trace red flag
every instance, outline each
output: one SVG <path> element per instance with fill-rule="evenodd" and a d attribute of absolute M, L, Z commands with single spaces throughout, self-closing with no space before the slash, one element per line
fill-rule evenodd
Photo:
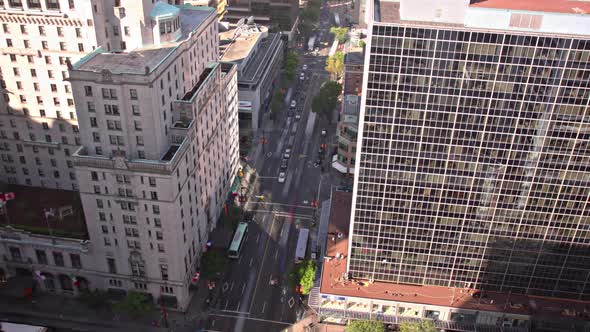
<path fill-rule="evenodd" d="M 15 199 L 15 193 L 13 192 L 7 192 L 9 193 L 4 193 L 0 194 L 0 200 L 2 200 L 4 202 Z"/>
<path fill-rule="evenodd" d="M 225 204 L 225 211 L 226 215 L 229 215 L 229 206 L 226 202 Z"/>
<path fill-rule="evenodd" d="M 196 283 L 198 282 L 200 277 L 200 273 L 198 272 L 196 272 L 193 278 L 193 282 Z"/>

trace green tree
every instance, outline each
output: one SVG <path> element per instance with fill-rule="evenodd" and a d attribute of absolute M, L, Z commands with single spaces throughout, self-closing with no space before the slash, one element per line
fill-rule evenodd
<path fill-rule="evenodd" d="M 331 73 L 333 78 L 337 78 L 341 76 L 342 75 L 344 71 L 344 67 L 345 55 L 343 52 L 338 51 L 333 55 L 326 60 L 326 70 Z"/>
<path fill-rule="evenodd" d="M 364 40 L 360 40 L 358 44 L 359 46 L 360 47 L 364 49 L 366 45 L 366 42 Z"/>
<path fill-rule="evenodd" d="M 229 213 L 225 213 L 225 210 L 223 213 L 221 218 L 221 222 L 232 225 L 233 228 L 237 227 L 238 223 L 239 223 L 241 214 L 241 210 L 240 208 L 236 206 L 231 206 L 233 207 L 229 208 Z"/>
<path fill-rule="evenodd" d="M 127 314 L 134 318 L 138 318 L 146 314 L 153 309 L 153 304 L 149 300 L 146 294 L 138 292 L 133 291 L 129 291 L 126 297 L 121 301 L 115 304 L 113 307 L 116 310 Z"/>
<path fill-rule="evenodd" d="M 347 42 L 346 41 L 348 37 L 349 28 L 345 27 L 332 27 L 330 30 L 331 33 L 335 35 L 335 36 L 339 41 L 341 43 Z"/>
<path fill-rule="evenodd" d="M 274 116 L 273 117 L 281 111 L 284 107 L 284 101 L 285 93 L 280 89 L 278 89 L 273 96 L 273 98 L 271 102 L 271 116 Z"/>
<path fill-rule="evenodd" d="M 309 294 L 314 283 L 317 267 L 315 261 L 311 260 L 306 260 L 295 266 L 289 275 L 289 280 L 290 284 L 294 287 L 301 284 L 301 290 L 304 295 Z"/>
<path fill-rule="evenodd" d="M 333 81 L 329 81 L 324 84 L 320 89 L 319 93 L 312 99 L 312 111 L 316 113 L 321 117 L 326 119 L 330 123 L 332 118 L 332 114 L 338 103 L 338 98 L 342 91 L 342 86 L 340 83 Z"/>
<path fill-rule="evenodd" d="M 400 332 L 436 332 L 438 331 L 433 322 L 431 321 L 423 321 L 419 322 L 408 322 L 400 324 Z"/>
<path fill-rule="evenodd" d="M 218 273 L 224 271 L 228 263 L 225 253 L 219 250 L 214 249 L 210 249 L 204 253 L 201 258 L 201 263 L 202 273 L 206 276 L 210 277 L 214 276 Z"/>
<path fill-rule="evenodd" d="M 386 331 L 384 323 L 376 321 L 362 320 L 352 320 L 348 325 L 345 332 L 384 332 Z"/>
<path fill-rule="evenodd" d="M 90 308 L 96 310 L 109 307 L 109 297 L 107 292 L 97 289 L 93 290 L 89 290 L 81 292 L 78 298 L 79 300 Z"/>
<path fill-rule="evenodd" d="M 297 53 L 293 51 L 292 51 L 288 53 L 287 54 L 284 62 L 285 74 L 286 78 L 288 81 L 292 81 L 295 77 L 295 76 L 299 62 L 299 57 Z"/>

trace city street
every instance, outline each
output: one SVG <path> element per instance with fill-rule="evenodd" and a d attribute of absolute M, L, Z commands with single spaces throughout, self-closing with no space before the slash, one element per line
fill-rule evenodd
<path fill-rule="evenodd" d="M 210 331 L 277 331 L 289 326 L 301 317 L 303 310 L 298 302 L 299 297 L 288 284 L 288 274 L 293 266 L 299 227 L 311 228 L 310 242 L 315 240 L 314 220 L 318 217 L 313 202 L 323 200 L 329 197 L 331 184 L 330 177 L 331 168 L 330 163 L 331 147 L 324 153 L 323 166 L 316 164 L 321 143 L 330 143 L 335 133 L 335 122 L 328 128 L 320 125 L 320 118 L 311 113 L 311 103 L 314 95 L 329 78 L 329 74 L 325 71 L 325 56 L 301 56 L 301 65 L 307 64 L 304 81 L 299 80 L 299 71 L 292 85 L 293 91 L 291 95 L 297 102 L 301 118 L 287 117 L 288 105 L 270 128 L 263 125 L 266 144 L 260 147 L 259 159 L 252 162 L 257 171 L 258 188 L 250 197 L 245 209 L 254 213 L 254 223 L 250 224 L 248 233 L 240 258 L 232 263 L 221 288 L 221 295 L 212 303 L 210 315 L 205 328 Z M 277 181 L 283 154 L 288 147 L 291 151 L 284 184 Z M 329 24 L 322 23 L 326 41 L 330 39 Z M 271 278 L 278 278 L 278 284 L 270 285 Z M 328 130 L 325 138 L 321 136 L 322 129 Z"/>

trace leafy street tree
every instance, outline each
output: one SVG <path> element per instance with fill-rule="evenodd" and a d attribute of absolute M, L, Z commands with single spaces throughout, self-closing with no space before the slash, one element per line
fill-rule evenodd
<path fill-rule="evenodd" d="M 360 47 L 364 49 L 366 45 L 366 42 L 364 40 L 360 40 L 358 44 L 359 46 Z"/>
<path fill-rule="evenodd" d="M 283 109 L 284 105 L 284 100 L 285 94 L 281 89 L 277 89 L 277 90 L 273 96 L 273 98 L 271 102 L 271 115 L 273 118 L 277 114 Z"/>
<path fill-rule="evenodd" d="M 331 73 L 333 78 L 338 78 L 342 75 L 344 71 L 344 69 L 345 53 L 339 51 L 327 59 L 326 64 L 326 70 Z"/>
<path fill-rule="evenodd" d="M 227 215 L 225 212 L 222 214 L 221 221 L 222 222 L 227 225 L 228 224 L 232 226 L 233 228 L 237 227 L 238 224 L 240 219 L 241 210 L 240 208 L 236 206 L 231 206 L 233 207 L 229 208 L 229 212 Z"/>
<path fill-rule="evenodd" d="M 89 290 L 81 292 L 79 296 L 79 300 L 90 308 L 96 310 L 105 308 L 109 307 L 109 297 L 107 292 L 97 289 L 93 290 Z"/>
<path fill-rule="evenodd" d="M 330 123 L 332 118 L 332 114 L 338 103 L 338 98 L 342 91 L 342 86 L 340 83 L 333 81 L 329 81 L 323 85 L 318 94 L 313 98 L 312 103 L 312 111 L 316 113 L 321 117 L 326 119 Z"/>
<path fill-rule="evenodd" d="M 408 322 L 400 324 L 400 332 L 435 332 L 439 331 L 437 329 L 432 321 L 424 321 L 420 322 L 414 322 L 410 323 Z"/>
<path fill-rule="evenodd" d="M 205 276 L 212 277 L 221 272 L 224 271 L 228 263 L 225 255 L 222 251 L 214 249 L 210 249 L 204 253 L 201 258 L 201 266 L 202 272 Z"/>
<path fill-rule="evenodd" d="M 286 80 L 291 81 L 295 78 L 295 76 L 299 62 L 299 57 L 297 53 L 293 51 L 287 53 L 286 58 L 284 64 Z"/>
<path fill-rule="evenodd" d="M 385 326 L 382 322 L 365 320 L 355 320 L 350 322 L 346 329 L 346 332 L 386 332 Z"/>
<path fill-rule="evenodd" d="M 348 36 L 349 28 L 345 27 L 332 27 L 330 30 L 331 33 L 335 35 L 335 37 L 340 41 L 338 42 L 342 43 L 346 42 Z"/>
<path fill-rule="evenodd" d="M 311 290 L 313 286 L 317 268 L 315 261 L 310 259 L 302 262 L 294 267 L 293 271 L 289 275 L 289 280 L 292 286 L 294 287 L 298 285 L 301 285 L 302 294 L 307 295 Z"/>
<path fill-rule="evenodd" d="M 123 300 L 119 302 L 114 305 L 114 309 L 121 312 L 125 313 L 134 318 L 138 318 L 148 313 L 153 307 L 153 305 L 145 294 L 133 291 L 129 291 L 127 295 Z"/>

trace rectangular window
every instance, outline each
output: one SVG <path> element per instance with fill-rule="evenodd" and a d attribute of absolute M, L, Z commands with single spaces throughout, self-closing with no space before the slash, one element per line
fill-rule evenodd
<path fill-rule="evenodd" d="M 80 269 L 82 268 L 81 259 L 79 255 L 77 254 L 70 254 L 71 263 L 73 268 Z"/>
<path fill-rule="evenodd" d="M 53 252 L 54 261 L 56 266 L 64 266 L 64 259 L 62 253 L 58 252 Z"/>
<path fill-rule="evenodd" d="M 47 265 L 48 263 L 46 252 L 43 250 L 35 250 L 36 254 L 38 263 L 39 264 Z"/>
<path fill-rule="evenodd" d="M 113 258 L 107 258 L 107 264 L 109 273 L 116 274 L 117 272 L 115 259 Z"/>

